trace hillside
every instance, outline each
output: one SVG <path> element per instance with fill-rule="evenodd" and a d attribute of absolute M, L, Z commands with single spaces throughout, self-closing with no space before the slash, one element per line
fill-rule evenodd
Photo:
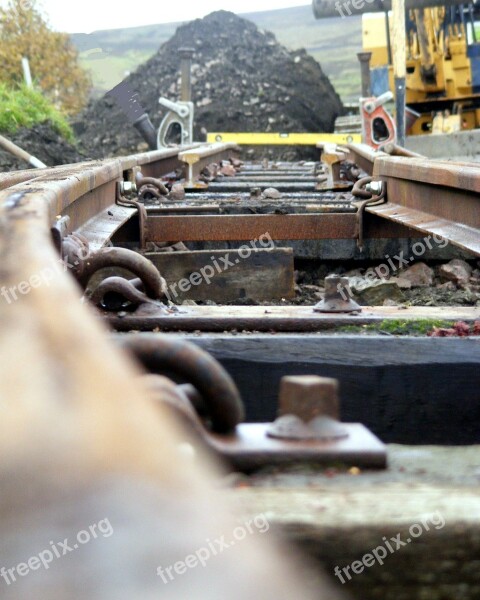
<path fill-rule="evenodd" d="M 361 17 L 338 18 L 318 21 L 314 19 L 310 5 L 286 9 L 246 14 L 241 16 L 252 21 L 259 27 L 273 32 L 280 43 L 291 49 L 305 48 L 321 65 L 323 70 L 329 77 L 344 102 L 355 101 L 358 97 L 360 86 L 359 70 L 355 53 L 361 49 Z M 80 52 L 82 64 L 92 72 L 96 95 L 103 93 L 116 85 L 131 71 L 154 55 L 160 46 L 172 36 L 180 23 L 169 23 L 133 28 L 94 32 L 90 34 L 73 34 L 72 39 Z"/>
<path fill-rule="evenodd" d="M 203 18 L 179 26 L 175 34 L 147 61 L 122 82 L 126 89 L 137 91 L 139 102 L 149 114 L 154 126 L 159 125 L 165 111 L 158 101 L 159 89 L 176 101 L 180 93 L 180 62 L 179 49 L 190 44 L 195 48 L 195 61 L 192 67 L 192 100 L 195 104 L 194 137 L 200 141 L 207 131 L 239 131 L 332 132 L 336 118 L 342 113 L 342 103 L 319 64 L 303 50 L 290 51 L 277 42 L 274 35 L 259 28 L 249 20 L 227 11 L 216 11 Z M 109 94 L 91 103 L 74 125 L 78 138 L 86 152 L 95 158 L 106 155 L 127 154 L 144 149 L 145 143 L 132 127 L 127 126 L 123 111 Z M 301 153 L 292 160 L 304 158 Z"/>

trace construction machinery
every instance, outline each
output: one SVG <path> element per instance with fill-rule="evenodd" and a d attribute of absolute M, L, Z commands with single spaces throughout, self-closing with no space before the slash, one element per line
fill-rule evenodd
<path fill-rule="evenodd" d="M 475 29 L 476 3 L 463 4 L 453 0 L 444 0 L 438 7 L 440 0 L 412 0 L 405 3 L 406 90 L 407 132 L 412 135 L 430 133 L 448 133 L 480 127 L 480 48 Z M 390 10 L 391 2 L 364 2 L 344 3 L 321 0 L 313 0 L 315 18 L 363 14 L 363 60 L 369 62 L 370 96 L 378 97 L 388 91 L 395 91 L 393 56 L 397 45 L 392 42 L 394 31 Z"/>

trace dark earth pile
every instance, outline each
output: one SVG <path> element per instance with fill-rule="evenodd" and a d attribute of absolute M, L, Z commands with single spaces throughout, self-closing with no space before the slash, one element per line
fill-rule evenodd
<path fill-rule="evenodd" d="M 14 143 L 43 162 L 48 166 L 73 163 L 87 159 L 77 148 L 62 138 L 59 134 L 49 122 L 46 122 L 29 128 L 21 128 L 15 134 L 6 136 Z M 29 168 L 29 164 L 0 149 L 0 171 L 11 171 Z"/>
<path fill-rule="evenodd" d="M 161 46 L 157 54 L 131 74 L 127 80 L 133 89 L 138 91 L 140 101 L 149 114 L 154 125 L 158 128 L 165 111 L 158 103 L 159 95 L 174 101 L 180 99 L 180 58 L 177 50 L 182 47 L 193 47 L 195 51 L 192 70 L 193 100 L 195 104 L 195 139 L 204 141 L 205 131 L 288 132 L 332 132 L 335 119 L 342 111 L 341 101 L 319 64 L 303 50 L 291 52 L 279 44 L 272 33 L 259 30 L 254 24 L 229 12 L 219 11 L 179 27 L 174 37 Z M 85 150 L 96 158 L 109 155 L 126 154 L 146 149 L 143 140 L 126 119 L 111 97 L 107 96 L 91 103 L 74 126 Z"/>

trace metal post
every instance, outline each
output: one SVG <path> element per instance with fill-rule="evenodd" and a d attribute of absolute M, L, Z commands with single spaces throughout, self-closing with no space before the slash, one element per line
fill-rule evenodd
<path fill-rule="evenodd" d="M 405 146 L 405 112 L 406 90 L 406 44 L 405 9 L 405 0 L 392 0 L 393 12 L 393 59 L 395 90 L 395 108 L 396 114 L 397 144 L 402 147 Z"/>
<path fill-rule="evenodd" d="M 192 95 L 191 76 L 191 72 L 192 60 L 194 53 L 194 49 L 190 48 L 180 48 L 179 52 L 181 59 L 181 102 L 191 102 Z"/>
<path fill-rule="evenodd" d="M 391 66 L 393 61 L 392 56 L 392 47 L 391 43 L 390 24 L 389 12 L 385 10 L 385 17 L 386 33 L 387 45 L 388 65 Z"/>
<path fill-rule="evenodd" d="M 361 73 L 362 98 L 366 98 L 371 96 L 371 85 L 370 62 L 372 54 L 371 52 L 360 52 L 356 54 L 360 63 Z"/>
<path fill-rule="evenodd" d="M 0 136 L 0 147 L 15 156 L 25 161 L 31 165 L 36 168 L 44 168 L 48 167 L 44 163 L 15 144 L 8 139 L 1 135 Z"/>
<path fill-rule="evenodd" d="M 25 83 L 27 87 L 31 88 L 33 86 L 30 68 L 29 62 L 28 58 L 24 57 L 22 59 L 22 65 L 24 76 Z"/>

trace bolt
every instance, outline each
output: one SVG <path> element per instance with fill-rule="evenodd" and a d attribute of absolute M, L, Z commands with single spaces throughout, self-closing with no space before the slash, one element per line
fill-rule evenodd
<path fill-rule="evenodd" d="M 361 66 L 361 75 L 362 93 L 362 97 L 366 98 L 371 96 L 371 85 L 370 62 L 372 54 L 371 52 L 358 52 L 357 56 Z"/>
<path fill-rule="evenodd" d="M 194 55 L 194 49 L 184 47 L 179 49 L 179 53 L 181 58 L 181 102 L 190 102 L 192 97 L 191 75 L 192 59 Z"/>
<path fill-rule="evenodd" d="M 280 384 L 279 403 L 279 416 L 288 415 L 294 415 L 298 417 L 303 421 L 307 423 L 319 416 L 325 416 L 337 420 L 339 419 L 338 381 L 336 379 L 323 377 L 312 375 L 304 376 L 291 376 L 283 377 Z"/>
<path fill-rule="evenodd" d="M 360 306 L 352 299 L 349 284 L 349 278 L 336 275 L 329 275 L 325 280 L 325 292 L 324 299 L 317 304 L 314 308 L 314 312 L 337 313 L 342 313 L 357 312 L 362 310 Z"/>

